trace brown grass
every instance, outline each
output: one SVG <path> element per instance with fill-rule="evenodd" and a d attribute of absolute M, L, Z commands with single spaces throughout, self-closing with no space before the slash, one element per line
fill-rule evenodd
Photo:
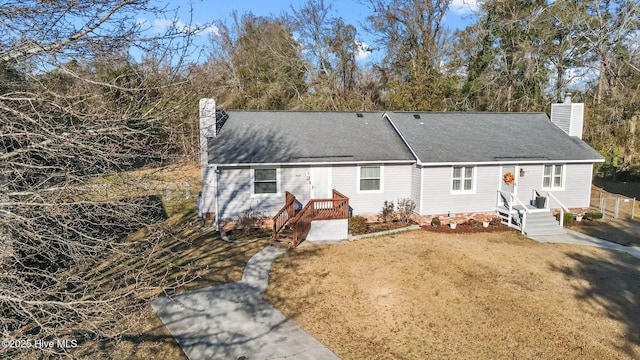
<path fill-rule="evenodd" d="M 114 279 L 128 283 L 135 283 L 139 276 L 149 288 L 135 298 L 124 300 L 122 308 L 127 309 L 108 322 L 115 325 L 120 335 L 116 338 L 100 341 L 86 340 L 72 355 L 81 358 L 120 359 L 148 359 L 185 360 L 186 356 L 151 307 L 150 302 L 158 296 L 186 291 L 240 280 L 247 261 L 269 243 L 266 239 L 241 241 L 230 243 L 217 239 L 215 232 L 196 226 L 195 199 L 164 202 L 166 208 L 173 207 L 175 211 L 168 211 L 172 216 L 161 225 L 172 230 L 173 236 L 167 237 L 150 248 L 149 232 L 142 229 L 130 237 L 140 249 L 134 252 L 136 256 L 125 254 L 100 261 L 86 276 L 94 281 L 99 280 L 108 285 Z M 146 181 L 190 181 L 196 194 L 199 189 L 199 168 L 197 164 L 177 164 L 160 169 L 148 169 L 119 175 L 129 178 L 131 183 Z"/>
<path fill-rule="evenodd" d="M 126 257 L 118 257 L 110 259 L 94 270 L 106 280 L 144 275 L 151 288 L 146 292 L 139 295 L 144 298 L 130 299 L 139 304 L 123 303 L 122 307 L 128 309 L 127 313 L 121 313 L 110 322 L 116 322 L 121 336 L 117 338 L 96 342 L 89 341 L 79 348 L 75 355 L 82 358 L 145 359 L 187 359 L 181 349 L 151 307 L 150 301 L 164 294 L 172 294 L 240 280 L 247 261 L 256 253 L 268 244 L 267 240 L 228 243 L 216 238 L 214 232 L 204 231 L 187 224 L 183 230 L 174 237 L 161 243 L 153 249 L 148 249 L 134 258 Z M 181 219 L 171 218 L 168 222 L 175 222 L 177 227 Z"/>
<path fill-rule="evenodd" d="M 605 359 L 640 358 L 640 260 L 618 253 L 587 247 L 541 244 L 512 233 L 451 235 L 414 231 L 396 236 L 373 238 L 340 245 L 300 247 L 279 258 L 272 269 L 270 284 L 266 299 L 344 359 L 497 358 L 592 358 Z"/>

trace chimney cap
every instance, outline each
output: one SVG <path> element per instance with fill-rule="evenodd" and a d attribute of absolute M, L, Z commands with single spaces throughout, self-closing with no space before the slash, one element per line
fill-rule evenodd
<path fill-rule="evenodd" d="M 568 92 L 565 94 L 564 103 L 570 104 L 571 102 L 572 104 L 572 100 L 571 98 L 572 94 Z"/>

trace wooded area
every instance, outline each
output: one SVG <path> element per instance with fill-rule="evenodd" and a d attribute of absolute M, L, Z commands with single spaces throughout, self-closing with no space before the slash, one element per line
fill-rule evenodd
<path fill-rule="evenodd" d="M 331 1 L 307 0 L 304 5 L 278 17 L 257 17 L 250 14 L 233 14 L 231 21 L 216 23 L 220 35 L 212 37 L 211 57 L 204 64 L 194 65 L 200 79 L 194 84 L 203 96 L 216 98 L 222 107 L 248 109 L 472 111 L 549 111 L 551 102 L 561 102 L 565 94 L 572 93 L 574 101 L 585 102 L 587 107 L 585 140 L 605 156 L 608 162 L 598 171 L 604 176 L 639 176 L 638 122 L 640 97 L 640 4 L 636 1 L 533 1 L 505 0 L 480 2 L 479 12 L 473 16 L 473 24 L 464 29 L 450 30 L 442 24 L 451 4 L 451 0 L 365 0 L 371 13 L 367 18 L 366 31 L 376 39 L 376 43 L 364 48 L 355 24 L 348 24 L 333 11 Z M 362 51 L 374 51 L 376 60 L 372 64 L 357 60 Z"/>
<path fill-rule="evenodd" d="M 485 0 L 466 29 L 450 29 L 443 25 L 452 0 L 360 0 L 371 10 L 365 24 L 350 24 L 335 12 L 330 1 L 310 0 L 282 15 L 269 17 L 235 13 L 207 24 L 181 24 L 168 4 L 139 0 L 102 0 L 66 1 L 7 0 L 0 2 L 0 260 L 0 332 L 16 337 L 33 333 L 44 338 L 80 332 L 88 339 L 115 336 L 111 326 L 114 314 L 127 311 L 115 305 L 120 299 L 138 297 L 149 285 L 142 268 L 134 283 L 94 284 L 88 270 L 112 254 L 136 254 L 123 236 L 143 227 L 150 232 L 147 248 L 173 233 L 154 224 L 165 215 L 154 212 L 158 201 L 132 191 L 105 200 L 85 186 L 105 179 L 139 186 L 139 180 L 121 175 L 144 166 L 164 165 L 169 159 L 198 158 L 197 98 L 215 98 L 220 108 L 236 109 L 368 111 L 373 110 L 465 111 L 549 111 L 550 105 L 572 92 L 574 100 L 587 103 L 585 140 L 608 159 L 598 173 L 629 180 L 640 176 L 640 3 L 629 0 L 592 1 L 588 0 Z M 166 19 L 171 25 L 158 35 L 141 17 Z M 205 48 L 195 46 L 194 38 L 215 24 Z M 360 41 L 364 31 L 377 40 L 368 46 Z M 359 59 L 369 51 L 374 61 Z"/>

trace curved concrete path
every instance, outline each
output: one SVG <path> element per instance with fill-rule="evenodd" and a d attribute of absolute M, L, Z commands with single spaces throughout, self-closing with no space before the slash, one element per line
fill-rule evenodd
<path fill-rule="evenodd" d="M 336 355 L 318 341 L 262 299 L 268 284 L 269 270 L 273 261 L 287 250 L 269 246 L 252 257 L 245 267 L 241 281 L 192 291 L 169 297 L 158 298 L 152 304 L 158 315 L 186 354 L 190 360 L 207 359 L 300 359 L 339 359 Z"/>
<path fill-rule="evenodd" d="M 565 229 L 567 234 L 553 235 L 548 235 L 530 236 L 531 239 L 541 242 L 550 243 L 560 243 L 582 245 L 587 246 L 591 246 L 624 252 L 639 259 L 640 257 L 640 247 L 626 246 L 621 245 L 571 230 Z"/>

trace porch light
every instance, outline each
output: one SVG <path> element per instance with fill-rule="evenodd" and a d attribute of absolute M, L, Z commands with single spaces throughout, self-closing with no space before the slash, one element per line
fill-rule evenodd
<path fill-rule="evenodd" d="M 525 170 L 522 168 L 520 168 L 519 173 L 520 177 L 524 177 L 525 175 Z"/>

